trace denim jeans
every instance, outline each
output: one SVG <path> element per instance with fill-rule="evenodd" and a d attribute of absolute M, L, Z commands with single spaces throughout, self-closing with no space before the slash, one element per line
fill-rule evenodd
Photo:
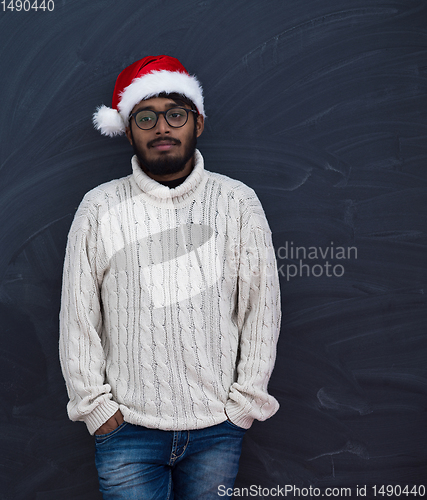
<path fill-rule="evenodd" d="M 181 431 L 162 431 L 124 423 L 109 434 L 99 436 L 95 435 L 96 449 L 96 464 L 98 471 L 100 487 L 104 500 L 208 500 L 226 498 L 223 494 L 225 489 L 232 488 L 237 474 L 242 442 L 246 430 L 226 421 L 221 424 L 199 430 Z M 221 484 L 226 488 L 218 489 Z M 222 491 L 221 497 L 217 494 Z"/>

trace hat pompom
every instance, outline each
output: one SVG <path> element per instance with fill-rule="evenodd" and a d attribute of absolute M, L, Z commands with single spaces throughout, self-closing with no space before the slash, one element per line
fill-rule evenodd
<path fill-rule="evenodd" d="M 117 110 L 108 107 L 103 105 L 98 107 L 96 111 L 93 115 L 93 123 L 96 129 L 100 131 L 104 135 L 112 137 L 116 135 L 122 135 L 125 131 L 125 125 L 122 118 Z"/>

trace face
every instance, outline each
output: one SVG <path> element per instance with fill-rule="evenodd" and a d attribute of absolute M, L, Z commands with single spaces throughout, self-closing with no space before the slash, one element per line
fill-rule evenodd
<path fill-rule="evenodd" d="M 151 177 L 156 180 L 172 180 L 189 174 L 192 170 L 197 139 L 202 133 L 204 125 L 203 116 L 189 113 L 188 120 L 184 126 L 179 128 L 171 127 L 166 121 L 163 115 L 160 115 L 155 127 L 149 130 L 141 130 L 135 123 L 134 117 L 130 122 L 126 134 L 138 158 L 141 168 Z M 177 103 L 169 98 L 154 97 L 140 102 L 133 108 L 132 113 L 144 109 L 150 109 L 158 112 L 168 110 L 176 106 L 190 108 Z"/>

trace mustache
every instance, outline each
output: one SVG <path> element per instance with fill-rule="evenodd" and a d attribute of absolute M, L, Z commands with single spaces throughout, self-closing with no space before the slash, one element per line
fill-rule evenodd
<path fill-rule="evenodd" d="M 156 146 L 159 143 L 168 143 L 176 145 L 180 145 L 181 143 L 181 141 L 177 139 L 169 137 L 160 137 L 148 142 L 147 145 L 148 148 Z"/>

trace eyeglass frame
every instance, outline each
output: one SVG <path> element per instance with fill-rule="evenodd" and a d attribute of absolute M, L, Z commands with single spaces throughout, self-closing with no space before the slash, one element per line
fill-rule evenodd
<path fill-rule="evenodd" d="M 158 123 L 159 115 L 163 115 L 166 122 L 170 127 L 175 128 L 182 128 L 188 121 L 189 112 L 193 112 L 197 115 L 199 115 L 198 111 L 191 109 L 185 108 L 181 106 L 174 106 L 165 111 L 155 111 L 151 109 L 141 109 L 129 115 L 129 121 L 133 117 L 136 125 L 139 129 L 144 131 L 151 130 L 156 127 L 157 123 Z M 144 129 L 139 126 L 136 120 L 136 115 L 143 111 L 150 111 L 156 115 L 156 120 L 153 126 L 147 129 Z M 174 126 L 169 123 L 166 117 L 166 113 L 175 109 L 181 109 L 186 111 L 187 116 L 185 121 L 182 125 L 178 126 Z"/>

